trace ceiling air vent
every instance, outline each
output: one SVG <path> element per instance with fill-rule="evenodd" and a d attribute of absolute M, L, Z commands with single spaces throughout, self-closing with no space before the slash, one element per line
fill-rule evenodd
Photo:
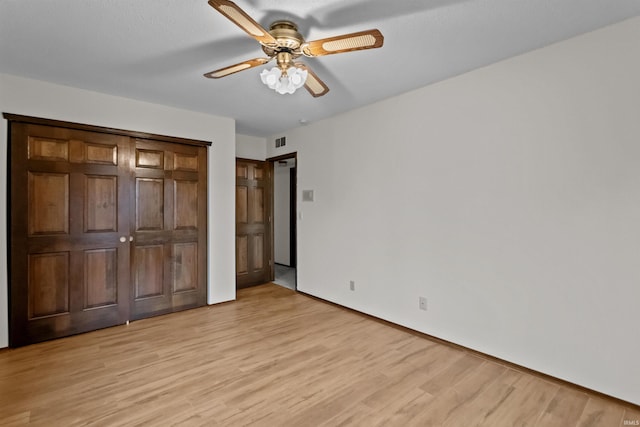
<path fill-rule="evenodd" d="M 282 147 L 286 145 L 286 137 L 282 136 L 284 137 L 276 138 L 275 143 L 275 147 L 277 148 Z"/>

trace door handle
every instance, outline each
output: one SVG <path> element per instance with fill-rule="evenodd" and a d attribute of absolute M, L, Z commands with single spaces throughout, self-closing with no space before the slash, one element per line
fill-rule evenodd
<path fill-rule="evenodd" d="M 121 236 L 119 239 L 121 243 L 122 241 L 122 243 L 126 242 L 126 238 L 125 236 Z"/>

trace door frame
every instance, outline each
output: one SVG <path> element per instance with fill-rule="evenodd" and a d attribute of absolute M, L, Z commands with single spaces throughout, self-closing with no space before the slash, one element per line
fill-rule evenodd
<path fill-rule="evenodd" d="M 297 287 L 297 279 L 298 249 L 297 222 L 297 176 L 298 164 L 297 151 L 265 159 L 268 165 L 270 176 L 274 176 L 275 163 L 281 160 L 294 159 L 295 163 L 295 182 L 290 184 L 290 189 L 295 189 L 290 195 L 290 200 L 292 204 L 290 207 L 290 244 L 293 243 L 295 247 L 289 250 L 295 251 L 295 257 L 290 258 L 290 262 L 296 270 L 296 289 Z M 273 198 L 274 190 L 274 179 L 270 181 L 271 193 L 271 207 L 270 216 L 272 220 L 270 225 L 271 245 L 271 256 L 274 260 L 275 250 L 274 225 L 275 221 L 274 214 L 274 202 Z M 271 281 L 275 280 L 275 267 L 272 271 L 272 276 Z"/>
<path fill-rule="evenodd" d="M 290 219 L 289 223 L 290 233 L 290 266 L 297 269 L 297 159 L 295 164 L 290 170 L 290 185 L 289 187 L 290 195 L 289 199 L 290 203 L 289 215 Z"/>

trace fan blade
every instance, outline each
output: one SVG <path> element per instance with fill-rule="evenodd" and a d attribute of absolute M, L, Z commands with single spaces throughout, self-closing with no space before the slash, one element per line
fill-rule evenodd
<path fill-rule="evenodd" d="M 301 46 L 302 53 L 306 56 L 312 57 L 353 51 L 367 49 L 383 47 L 384 38 L 380 31 L 376 29 L 364 31 L 309 42 Z"/>
<path fill-rule="evenodd" d="M 229 66 L 213 71 L 204 74 L 205 77 L 215 79 L 223 77 L 248 69 L 268 63 L 272 58 L 257 58 L 249 60 L 233 65 Z"/>
<path fill-rule="evenodd" d="M 324 95 L 329 92 L 328 86 L 308 67 L 304 64 L 300 63 L 294 63 L 295 67 L 308 71 L 307 79 L 305 83 L 305 87 L 308 91 L 313 97 L 319 97 Z"/>
<path fill-rule="evenodd" d="M 277 42 L 274 37 L 269 34 L 265 29 L 232 1 L 224 0 L 209 0 L 208 3 L 219 12 L 232 21 L 252 37 L 262 44 L 268 46 L 277 46 Z"/>

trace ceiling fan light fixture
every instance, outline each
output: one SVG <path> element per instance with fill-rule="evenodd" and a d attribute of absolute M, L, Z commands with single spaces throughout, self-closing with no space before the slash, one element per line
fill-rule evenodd
<path fill-rule="evenodd" d="M 379 48 L 383 46 L 384 38 L 379 30 L 373 29 L 316 40 L 308 41 L 298 32 L 298 27 L 294 22 L 287 20 L 279 20 L 271 23 L 268 31 L 231 0 L 208 0 L 209 5 L 215 9 L 260 43 L 267 58 L 256 58 L 209 72 L 203 75 L 208 78 L 218 79 L 244 70 L 263 65 L 272 60 L 276 60 L 277 66 L 269 70 L 265 70 L 260 74 L 262 82 L 270 88 L 281 94 L 292 94 L 303 85 L 313 97 L 321 97 L 329 92 L 328 86 L 306 65 L 302 62 L 294 62 L 299 56 L 316 57 L 367 49 Z"/>
<path fill-rule="evenodd" d="M 292 66 L 284 71 L 278 67 L 274 67 L 269 70 L 263 70 L 260 75 L 262 82 L 270 88 L 281 94 L 293 94 L 294 92 L 305 84 L 308 74 L 307 70 L 297 68 Z"/>
<path fill-rule="evenodd" d="M 267 85 L 270 89 L 275 89 L 281 74 L 280 68 L 274 67 L 269 70 L 263 70 L 260 74 L 261 79 L 263 84 Z"/>

